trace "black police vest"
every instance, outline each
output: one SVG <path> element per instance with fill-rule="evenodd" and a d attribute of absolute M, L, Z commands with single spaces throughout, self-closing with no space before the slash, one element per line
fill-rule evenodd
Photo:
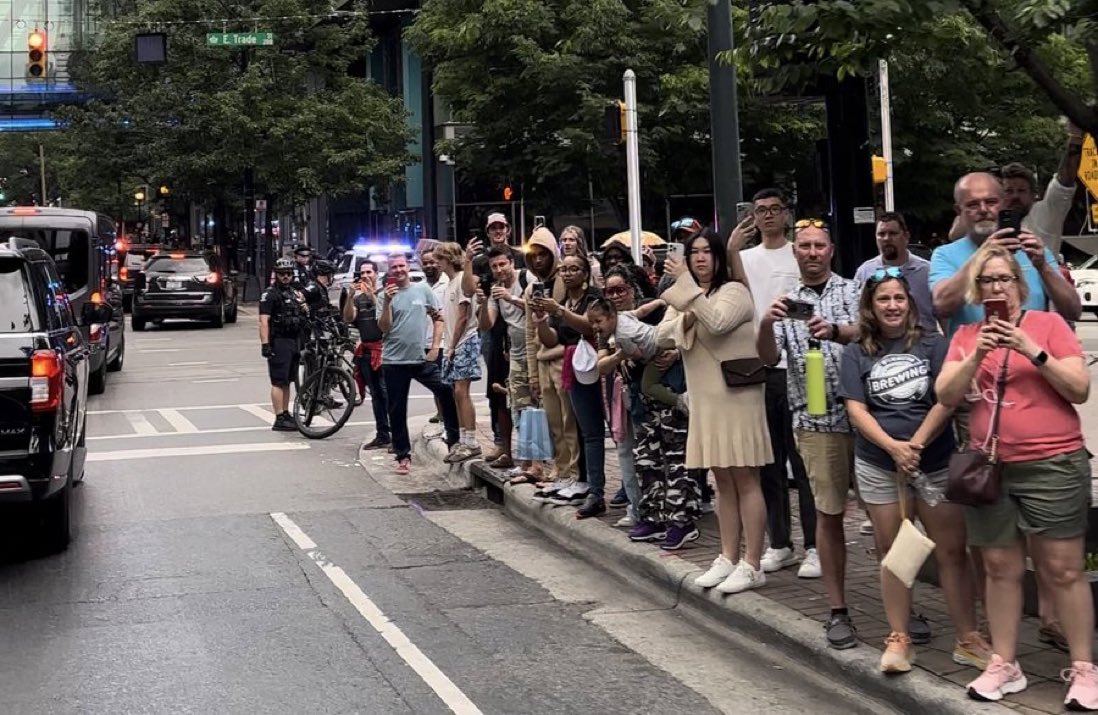
<path fill-rule="evenodd" d="M 272 314 L 270 320 L 273 333 L 277 337 L 298 337 L 306 325 L 304 310 L 297 298 L 294 290 L 288 288 L 284 289 L 276 286 L 269 289 L 271 293 Z"/>

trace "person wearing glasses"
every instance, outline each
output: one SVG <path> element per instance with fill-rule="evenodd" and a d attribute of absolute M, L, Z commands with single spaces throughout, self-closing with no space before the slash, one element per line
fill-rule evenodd
<path fill-rule="evenodd" d="M 929 285 L 930 262 L 908 251 L 910 235 L 904 216 L 897 212 L 884 212 L 878 217 L 876 227 L 876 241 L 880 254 L 864 262 L 855 273 L 854 280 L 860 285 L 865 285 L 869 277 L 884 267 L 897 267 L 908 285 L 921 329 L 927 334 L 939 332 Z"/>
<path fill-rule="evenodd" d="M 840 364 L 843 346 L 858 338 L 857 316 L 859 296 L 857 283 L 831 272 L 834 245 L 825 221 L 809 218 L 795 223 L 793 251 L 799 270 L 799 280 L 793 291 L 773 301 L 759 323 L 757 342 L 759 355 L 765 364 L 777 365 L 784 351 L 787 357 L 787 392 L 798 449 L 806 468 L 816 507 L 816 541 L 822 574 L 831 611 L 826 627 L 826 638 L 830 648 L 843 649 L 857 646 L 857 636 L 846 605 L 845 582 L 846 546 L 843 521 L 853 466 L 853 434 L 839 388 Z M 817 344 L 824 355 L 826 412 L 820 416 L 807 413 L 806 358 L 808 351 Z M 799 307 L 798 311 L 790 315 L 791 307 Z"/>
<path fill-rule="evenodd" d="M 766 416 L 775 460 L 761 469 L 761 484 L 767 510 L 767 530 L 770 544 L 762 558 L 763 572 L 773 572 L 801 562 L 798 572 L 800 578 L 820 578 L 821 572 L 816 547 L 816 510 L 804 463 L 795 446 L 787 386 L 787 363 L 784 351 L 777 363 L 767 369 L 766 398 Z M 792 244 L 787 237 L 789 215 L 781 190 L 769 187 L 754 194 L 752 211 L 733 231 L 728 244 L 730 266 L 739 265 L 753 295 L 756 325 L 760 322 L 776 299 L 796 290 L 800 276 Z M 794 554 L 787 462 L 790 466 L 797 492 L 804 547 L 803 562 Z M 761 234 L 759 245 L 743 250 L 745 246 Z"/>
<path fill-rule="evenodd" d="M 989 240 L 968 264 L 966 299 L 978 309 L 992 298 L 1005 304 L 1008 321 L 999 315 L 962 326 L 955 333 L 935 388 L 940 401 L 950 408 L 971 401 L 971 444 L 995 450 L 1000 466 L 1000 499 L 991 505 L 965 509 L 969 544 L 979 546 L 986 575 L 986 609 L 994 652 L 984 673 L 967 686 L 972 699 L 994 701 L 1027 688 L 1027 679 L 1016 661 L 1026 548 L 1063 624 L 1072 666 L 1063 675 L 1070 685 L 1064 703 L 1069 710 L 1098 710 L 1098 671 L 1092 663 L 1094 616 L 1092 596 L 1083 568 L 1091 485 L 1091 471 L 1076 405 L 1086 402 L 1091 384 L 1080 342 L 1060 314 L 1027 308 L 1030 289 L 1020 255 Z M 995 411 L 999 413 L 997 439 L 990 437 Z M 1000 375 L 1006 378 L 998 400 Z"/>
<path fill-rule="evenodd" d="M 900 265 L 877 269 L 866 277 L 859 304 L 859 339 L 845 346 L 841 366 L 841 391 L 855 434 L 854 475 L 872 523 L 877 556 L 882 559 L 891 549 L 904 513 L 917 516 L 936 545 L 934 552 L 947 609 L 959 635 L 952 653 L 955 662 L 983 669 L 990 657 L 990 647 L 977 630 L 972 582 L 965 550 L 964 512 L 962 506 L 926 498 L 926 492 L 913 490 L 911 480 L 921 475 L 938 492 L 945 490 L 954 440 L 949 424 L 951 410 L 938 403 L 934 390 L 949 344 L 937 331 L 923 332 L 914 293 Z M 880 568 L 880 586 L 890 631 L 879 667 L 885 673 L 908 673 L 915 659 L 911 632 L 912 592 L 890 570 Z M 900 509 L 901 497 L 907 508 Z"/>

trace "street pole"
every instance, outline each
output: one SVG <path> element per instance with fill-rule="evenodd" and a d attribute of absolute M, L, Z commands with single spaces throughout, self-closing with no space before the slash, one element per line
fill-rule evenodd
<path fill-rule="evenodd" d="M 736 204 L 742 200 L 743 192 L 740 159 L 736 79 L 734 64 L 718 62 L 718 53 L 730 53 L 733 49 L 733 38 L 730 0 L 711 0 L 708 4 L 707 13 L 712 152 L 715 210 L 718 232 L 723 237 L 727 237 L 736 223 Z"/>
<path fill-rule="evenodd" d="M 641 237 L 641 221 L 640 186 L 639 165 L 639 146 L 636 89 L 636 74 L 629 68 L 623 75 L 626 110 L 626 146 L 628 205 L 631 251 L 636 265 L 642 265 Z"/>
<path fill-rule="evenodd" d="M 883 154 L 886 164 L 885 199 L 885 211 L 894 211 L 894 195 L 893 154 L 891 128 L 890 94 L 888 64 L 886 60 L 880 59 L 879 64 L 879 83 L 882 141 Z"/>
<path fill-rule="evenodd" d="M 41 206 L 48 206 L 48 201 L 46 193 L 46 176 L 44 152 L 44 146 L 40 142 L 38 147 L 39 151 L 40 175 L 41 199 Z"/>

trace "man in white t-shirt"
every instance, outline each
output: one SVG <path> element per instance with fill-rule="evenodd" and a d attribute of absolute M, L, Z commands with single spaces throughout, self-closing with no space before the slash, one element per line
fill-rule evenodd
<path fill-rule="evenodd" d="M 440 269 L 448 278 L 443 294 L 442 309 L 444 326 L 443 341 L 442 380 L 453 386 L 460 430 L 460 440 L 443 461 L 454 464 L 481 455 L 482 451 L 476 439 L 476 416 L 470 390 L 471 382 L 481 379 L 480 356 L 480 338 L 478 332 L 478 322 L 473 301 L 462 291 L 462 271 L 465 254 L 458 243 L 442 243 L 434 249 L 434 257 Z"/>
<path fill-rule="evenodd" d="M 797 575 L 803 578 L 820 578 L 821 572 L 816 549 L 816 514 L 814 501 L 803 461 L 795 446 L 787 391 L 786 358 L 785 353 L 773 368 L 768 368 L 766 391 L 767 419 L 775 461 L 761 469 L 761 484 L 767 509 L 767 520 L 770 545 L 760 561 L 764 572 L 773 572 L 798 562 L 793 550 L 791 512 L 786 461 L 790 463 L 799 498 L 799 507 L 806 554 Z M 794 257 L 792 244 L 787 238 L 789 213 L 780 189 L 767 188 L 754 195 L 752 212 L 732 232 L 728 246 L 730 263 L 734 277 L 745 279 L 751 291 L 755 307 L 757 325 L 774 300 L 797 289 L 801 273 Z M 753 248 L 743 249 L 754 237 L 759 237 L 759 244 Z"/>
<path fill-rule="evenodd" d="M 434 256 L 434 252 L 437 242 L 432 242 L 429 248 L 420 253 L 420 261 L 426 283 L 431 289 L 439 306 L 443 305 L 445 289 L 450 279 L 441 272 L 437 261 Z M 441 420 L 441 408 L 436 399 L 436 414 L 428 420 L 433 424 L 438 424 Z M 430 329 L 425 336 L 425 345 L 428 350 L 432 343 L 432 335 Z M 438 359 L 440 365 L 445 351 L 445 344 L 443 343 L 439 352 Z"/>

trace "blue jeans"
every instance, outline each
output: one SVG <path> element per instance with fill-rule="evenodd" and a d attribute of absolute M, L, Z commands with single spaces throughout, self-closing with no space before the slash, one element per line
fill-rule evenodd
<path fill-rule="evenodd" d="M 605 420 L 600 383 L 584 385 L 576 381 L 569 393 L 570 400 L 580 430 L 586 469 L 586 476 L 590 494 L 600 498 L 604 498 L 605 486 Z"/>
<path fill-rule="evenodd" d="M 368 352 L 356 359 L 360 372 L 369 386 L 371 405 L 374 417 L 377 437 L 383 441 L 389 441 L 391 437 L 389 424 L 387 392 L 382 369 L 372 370 L 370 364 L 370 356 Z"/>
<path fill-rule="evenodd" d="M 640 486 L 636 473 L 634 459 L 635 435 L 632 420 L 627 418 L 625 438 L 616 446 L 618 455 L 622 486 L 629 502 L 627 514 L 639 522 L 639 506 L 641 495 Z"/>
<path fill-rule="evenodd" d="M 432 392 L 440 407 L 445 428 L 445 438 L 448 445 L 456 444 L 459 439 L 459 430 L 457 412 L 452 387 L 442 382 L 440 366 L 436 361 L 410 364 L 387 364 L 382 366 L 385 379 L 394 454 L 397 461 L 411 457 L 411 447 L 407 423 L 408 398 L 411 382 L 415 380 Z"/>

